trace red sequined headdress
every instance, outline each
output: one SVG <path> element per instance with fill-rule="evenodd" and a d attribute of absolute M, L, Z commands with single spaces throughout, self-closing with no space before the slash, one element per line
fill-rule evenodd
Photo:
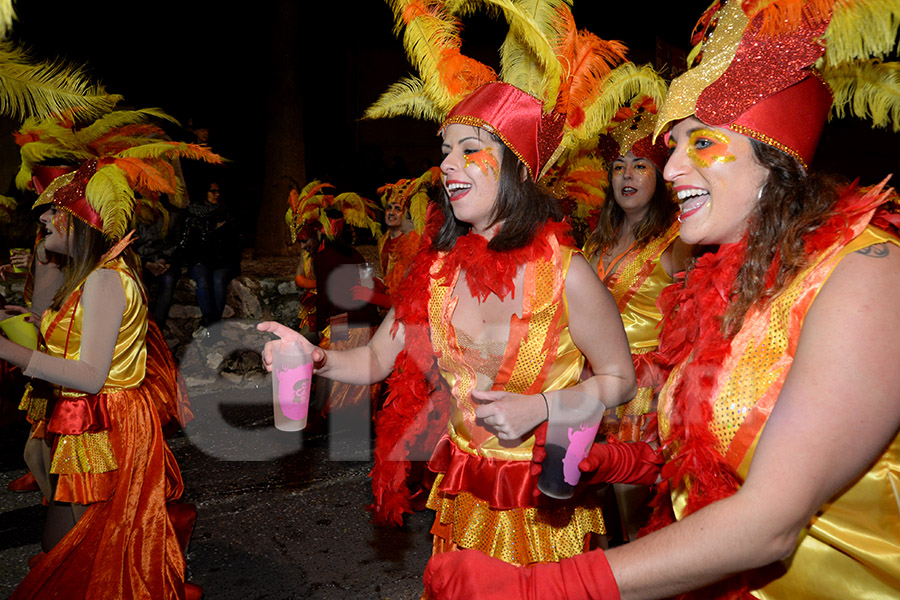
<path fill-rule="evenodd" d="M 894 121 L 900 104 L 896 66 L 879 61 L 893 52 L 900 7 L 898 2 L 849 2 L 842 0 L 719 0 L 706 11 L 694 31 L 695 48 L 688 60 L 696 64 L 672 82 L 657 123 L 656 136 L 671 122 L 693 115 L 708 125 L 726 128 L 783 150 L 807 168 L 812 159 L 823 128 L 831 110 L 840 117 L 846 107 L 861 118 L 871 118 L 878 127 Z"/>
<path fill-rule="evenodd" d="M 598 142 L 598 150 L 607 165 L 620 156 L 624 156 L 630 151 L 637 157 L 649 159 L 661 173 L 668 156 L 668 150 L 660 137 L 654 141 L 653 135 L 657 113 L 656 103 L 650 97 L 640 97 L 629 105 L 619 110 L 606 132 L 600 135 Z"/>
<path fill-rule="evenodd" d="M 112 240 L 121 240 L 134 225 L 135 206 L 145 204 L 165 220 L 166 213 L 160 198 L 164 193 L 174 205 L 186 205 L 184 186 L 173 162 L 178 159 L 192 159 L 220 163 L 223 159 L 205 146 L 167 140 L 163 129 L 153 121 L 160 120 L 176 121 L 159 109 L 112 111 L 87 124 L 76 123 L 72 114 L 65 113 L 44 119 L 28 118 L 15 137 L 20 147 L 21 165 L 15 183 L 20 190 L 32 189 L 39 194 L 35 207 L 52 202 L 58 207 L 96 229 Z M 67 162 L 71 166 L 48 166 L 50 160 Z"/>

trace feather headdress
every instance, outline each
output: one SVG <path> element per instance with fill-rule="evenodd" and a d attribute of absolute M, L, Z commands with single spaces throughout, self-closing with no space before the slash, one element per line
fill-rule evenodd
<path fill-rule="evenodd" d="M 355 227 L 368 229 L 377 238 L 381 233 L 380 225 L 374 217 L 375 203 L 351 191 L 335 195 L 329 192 L 336 189 L 330 184 L 315 180 L 308 183 L 300 192 L 295 188 L 291 189 L 288 200 L 288 209 L 285 215 L 285 221 L 288 226 L 292 244 L 299 238 L 309 237 L 314 231 L 322 232 L 328 239 L 333 239 L 337 233 L 335 225 L 335 219 L 329 216 L 328 212 L 339 212 L 346 223 Z"/>
<path fill-rule="evenodd" d="M 140 203 L 148 205 L 161 214 L 166 214 L 160 198 L 164 193 L 176 205 L 185 203 L 184 184 L 175 165 L 179 159 L 201 160 L 212 163 L 223 163 L 222 157 L 202 145 L 171 141 L 160 127 L 151 122 L 152 117 L 176 121 L 159 109 L 114 111 L 84 127 L 76 127 L 70 113 L 49 120 L 28 120 L 16 135 L 23 161 L 16 182 L 20 189 L 32 188 L 41 193 L 35 206 L 51 201 L 102 232 L 110 239 L 119 240 L 133 227 L 135 206 Z M 77 168 L 70 173 L 60 176 L 53 187 L 41 190 L 48 182 L 40 182 L 41 163 L 65 162 Z"/>
<path fill-rule="evenodd" d="M 0 44 L 0 112 L 16 120 L 21 120 L 30 116 L 47 117 L 53 114 L 75 109 L 81 113 L 83 119 L 88 120 L 112 109 L 122 96 L 106 93 L 102 87 L 92 82 L 81 68 L 62 63 L 34 62 L 26 51 L 3 40 Z"/>
<path fill-rule="evenodd" d="M 881 62 L 895 51 L 900 15 L 900 0 L 875 0 L 864 2 L 852 0 L 785 0 L 751 1 L 718 0 L 702 15 L 691 42 L 696 46 L 689 56 L 690 69 L 672 82 L 654 134 L 658 135 L 670 122 L 693 115 L 710 125 L 728 128 L 778 148 L 796 158 L 805 168 L 811 160 L 826 119 L 849 113 L 883 127 L 893 123 L 894 131 L 900 130 L 900 80 L 897 62 Z"/>
<path fill-rule="evenodd" d="M 441 182 L 441 172 L 439 167 L 432 167 L 417 178 L 411 179 L 403 179 L 391 184 L 387 184 L 377 189 L 383 208 L 392 202 L 399 203 L 404 211 L 408 210 L 415 230 L 421 234 L 425 227 L 427 207 L 430 200 L 430 191 Z"/>
<path fill-rule="evenodd" d="M 591 34 L 577 30 L 567 0 L 388 0 L 395 14 L 396 32 L 403 32 L 404 46 L 419 75 L 394 84 L 365 113 L 365 118 L 380 118 L 403 115 L 434 120 L 442 124 L 463 123 L 484 127 L 497 134 L 524 163 L 535 180 L 556 160 L 564 147 L 571 146 L 586 135 L 578 130 L 590 125 L 586 118 L 601 94 L 602 84 L 614 65 L 624 60 L 625 48 L 621 43 L 604 41 Z M 461 18 L 479 9 L 502 13 L 509 24 L 509 32 L 500 49 L 500 73 L 460 53 Z"/>

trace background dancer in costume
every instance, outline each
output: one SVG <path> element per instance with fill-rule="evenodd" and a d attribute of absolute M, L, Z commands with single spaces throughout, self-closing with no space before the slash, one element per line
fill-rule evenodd
<path fill-rule="evenodd" d="M 658 343 L 659 323 L 662 316 L 656 304 L 659 293 L 674 281 L 673 276 L 687 267 L 692 248 L 678 238 L 677 204 L 661 173 L 669 152 L 660 138 L 655 144 L 652 139 L 656 116 L 656 103 L 663 99 L 644 96 L 618 111 L 615 119 L 600 138 L 598 151 L 607 163 L 609 192 L 598 213 L 598 221 L 585 246 L 585 254 L 613 296 L 621 313 L 634 362 L 639 389 L 634 399 L 614 410 L 607 411 L 600 429 L 601 436 L 611 436 L 616 441 L 657 442 L 655 389 L 658 384 L 658 370 L 649 360 Z M 613 487 L 621 520 L 623 541 L 633 540 L 647 515 L 648 487 L 616 483 Z M 664 93 L 665 84 L 658 87 Z"/>
<path fill-rule="evenodd" d="M 718 251 L 699 257 L 683 284 L 669 286 L 659 299 L 665 316 L 658 354 L 672 369 L 658 401 L 664 459 L 658 509 L 644 537 L 605 553 L 593 552 L 556 564 L 516 570 L 475 551 L 433 558 L 426 574 L 427 587 L 440 599 L 535 598 L 665 598 L 695 589 L 698 598 L 894 598 L 900 588 L 900 528 L 895 485 L 900 466 L 899 371 L 900 305 L 895 289 L 900 273 L 900 240 L 888 231 L 898 223 L 896 196 L 882 183 L 867 190 L 807 171 L 835 92 L 840 105 L 852 98 L 837 82 L 856 73 L 896 91 L 891 64 L 854 62 L 859 53 L 892 52 L 900 7 L 782 2 L 763 7 L 728 1 L 708 10 L 698 28 L 701 62 L 671 84 L 656 130 L 673 124 L 666 138 L 672 154 L 663 171 L 681 202 L 681 238 L 692 244 L 720 244 Z M 639 443 L 595 446 L 594 479 L 611 482 L 654 475 L 646 447 Z M 889 101 L 855 77 L 858 110 Z M 821 58 L 821 76 L 835 82 L 830 90 L 810 66 Z"/>
<path fill-rule="evenodd" d="M 300 261 L 305 267 L 301 282 L 315 285 L 314 311 L 306 312 L 307 305 L 301 301 L 301 317 L 305 316 L 314 323 L 312 338 L 323 347 L 344 350 L 365 345 L 371 338 L 381 319 L 376 305 L 353 296 L 352 289 L 360 285 L 360 267 L 366 260 L 349 242 L 349 226 L 366 227 L 375 236 L 380 235 L 380 226 L 374 219 L 374 203 L 353 192 L 333 194 L 327 192 L 334 189 L 332 185 L 315 180 L 299 191 L 292 189 L 289 198 L 289 207 L 285 215 L 292 241 L 300 241 L 304 251 Z M 364 402 L 374 410 L 379 394 L 379 386 L 351 385 L 318 377 L 315 384 L 316 389 L 314 407 L 324 415 L 344 406 L 359 405 Z M 305 324 L 301 318 L 301 331 Z M 306 273 L 307 264 L 312 268 Z"/>
<path fill-rule="evenodd" d="M 583 392 L 601 407 L 622 404 L 635 392 L 633 368 L 619 314 L 610 295 L 572 243 L 556 200 L 535 183 L 554 158 L 565 132 L 566 113 L 552 111 L 558 99 L 547 103 L 505 82 L 481 64 L 449 51 L 445 67 L 481 73 L 485 79 L 470 81 L 473 88 L 441 99 L 447 110 L 432 115 L 441 122 L 443 191 L 440 203 L 433 207 L 423 246 L 396 295 L 396 302 L 368 346 L 344 353 L 312 349 L 319 371 L 337 379 L 366 382 L 388 377 L 388 398 L 376 421 L 376 462 L 373 477 L 376 522 L 400 524 L 411 506 L 407 486 L 410 459 L 433 455 L 429 466 L 437 475 L 427 504 L 437 512 L 433 529 L 435 554 L 474 546 L 516 565 L 553 561 L 584 551 L 592 534 L 605 534 L 600 507 L 591 495 L 560 502 L 538 496 L 532 458 L 539 430 L 557 400 L 555 391 L 570 388 Z M 622 46 L 584 34 L 582 54 L 597 72 L 608 73 L 611 64 L 622 60 Z M 455 27 L 456 20 L 437 3 L 418 13 L 405 27 L 415 32 L 435 19 Z M 573 91 L 580 75 L 561 69 L 561 60 L 543 40 L 558 90 Z M 576 33 L 568 8 L 560 7 L 560 31 L 544 23 L 548 36 L 558 41 Z M 276 323 L 262 323 L 259 328 L 289 340 L 301 336 Z M 579 383 L 586 357 L 594 367 L 594 376 Z M 371 116 L 395 103 L 389 90 Z M 525 42 L 511 33 L 507 47 L 522 47 Z M 272 341 L 264 351 L 264 362 L 269 365 L 273 345 Z"/>
<path fill-rule="evenodd" d="M 44 552 L 34 559 L 31 571 L 13 593 L 13 598 L 46 598 L 55 593 L 67 597 L 166 598 L 200 597 L 200 589 L 184 582 L 184 557 L 193 511 L 174 506 L 183 489 L 179 470 L 164 438 L 162 427 L 172 420 L 190 418 L 181 402 L 177 369 L 157 327 L 148 319 L 146 294 L 140 280 L 140 260 L 128 246 L 137 189 L 141 201 L 153 203 L 160 193 L 175 195 L 177 185 L 171 159 L 185 157 L 217 161 L 221 159 L 202 147 L 158 140 L 156 127 L 134 124 L 145 116 L 141 111 L 125 111 L 96 122 L 97 127 L 70 131 L 56 150 L 71 156 L 96 153 L 107 143 L 118 151 L 89 158 L 76 170 L 56 178 L 43 192 L 35 205 L 53 204 L 40 218 L 46 232 L 45 249 L 66 256 L 63 281 L 41 323 L 43 344 L 37 352 L 0 339 L 0 356 L 24 369 L 26 375 L 54 384 L 50 397 L 27 393 L 21 404 L 35 425 L 32 437 L 43 445 L 42 459 L 28 466 L 49 480 L 47 521 L 42 544 Z M 116 138 L 124 121 L 127 136 Z M 64 128 L 48 128 L 63 134 Z M 142 137 L 150 129 L 155 135 Z"/>
<path fill-rule="evenodd" d="M 353 289 L 354 298 L 368 301 L 386 309 L 391 307 L 391 296 L 395 294 L 397 289 L 419 248 L 425 224 L 425 215 L 432 191 L 441 181 L 440 168 L 432 167 L 416 179 L 402 179 L 392 184 L 388 184 L 378 189 L 384 209 L 386 231 L 378 240 L 381 276 L 376 282 L 374 290 L 360 286 Z M 414 219 L 408 218 L 407 213 L 414 215 Z"/>

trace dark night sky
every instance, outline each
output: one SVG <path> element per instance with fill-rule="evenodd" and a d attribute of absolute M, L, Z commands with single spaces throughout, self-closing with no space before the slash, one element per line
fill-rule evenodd
<path fill-rule="evenodd" d="M 393 172 L 366 172 L 363 157 L 379 156 L 387 164 L 400 154 L 416 176 L 423 160 L 437 160 L 439 153 L 434 124 L 402 119 L 378 122 L 358 121 L 366 107 L 390 84 L 411 71 L 400 41 L 393 36 L 391 10 L 380 0 L 317 3 L 306 0 L 265 0 L 238 4 L 207 0 L 153 0 L 145 2 L 18 0 L 13 35 L 41 57 L 60 57 L 84 65 L 109 91 L 122 94 L 127 104 L 138 107 L 159 106 L 183 121 L 191 117 L 207 120 L 212 128 L 212 148 L 235 161 L 245 194 L 252 197 L 262 186 L 267 120 L 266 101 L 271 77 L 283 76 L 284 70 L 269 48 L 276 2 L 302 1 L 302 20 L 295 29 L 301 54 L 299 79 L 302 85 L 307 177 L 334 181 L 354 172 L 353 185 L 372 188 L 392 180 Z M 596 0 L 577 0 L 573 9 L 578 25 L 606 39 L 621 39 L 631 48 L 630 59 L 640 63 L 652 61 L 657 37 L 686 50 L 691 28 L 709 0 L 654 3 L 654 10 L 624 10 Z M 896 134 L 869 131 L 867 124 L 848 122 L 828 127 L 818 157 L 831 168 L 852 167 L 866 182 L 887 173 L 882 149 L 896 142 Z M 497 50 L 507 30 L 505 22 L 477 17 L 465 20 L 463 51 L 487 62 L 496 61 Z M 853 163 L 847 164 L 848 146 L 852 146 Z"/>

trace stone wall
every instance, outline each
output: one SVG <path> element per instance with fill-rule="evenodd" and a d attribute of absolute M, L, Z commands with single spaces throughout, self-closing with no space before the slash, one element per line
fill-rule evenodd
<path fill-rule="evenodd" d="M 256 324 L 264 320 L 275 320 L 293 328 L 298 327 L 299 292 L 293 280 L 295 260 L 293 256 L 265 261 L 245 260 L 242 264 L 242 274 L 230 283 L 223 320 L 208 327 L 200 327 L 201 314 L 196 302 L 196 283 L 185 274 L 179 279 L 167 322 L 163 330 L 164 336 L 178 364 L 189 390 L 206 390 L 224 387 L 269 385 L 261 367 L 259 354 L 266 341 L 273 339 L 273 335 L 257 332 Z M 16 276 L 0 283 L 0 291 L 10 304 L 23 305 L 24 277 Z M 152 287 L 147 291 L 153 298 L 154 291 Z"/>
<path fill-rule="evenodd" d="M 288 256 L 263 259 L 244 257 L 241 275 L 229 284 L 226 307 L 222 321 L 207 327 L 200 327 L 201 312 L 196 302 L 196 283 L 185 274 L 179 279 L 163 333 L 189 389 L 195 391 L 209 391 L 222 388 L 270 386 L 260 363 L 260 353 L 266 341 L 276 338 L 271 334 L 258 332 L 255 326 L 261 321 L 274 320 L 294 329 L 298 328 L 299 292 L 294 280 L 297 257 Z M 22 304 L 23 277 L 17 276 L 0 283 L 0 291 L 10 304 Z M 375 262 L 378 252 L 372 245 L 358 248 L 366 259 Z M 151 287 L 148 291 L 152 299 L 155 290 Z"/>

